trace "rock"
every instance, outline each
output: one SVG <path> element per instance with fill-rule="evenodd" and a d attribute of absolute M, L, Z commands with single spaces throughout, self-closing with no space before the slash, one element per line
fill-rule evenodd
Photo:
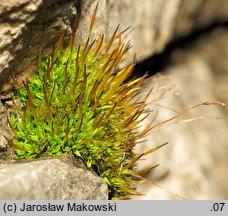
<path fill-rule="evenodd" d="M 8 140 L 12 140 L 13 138 L 13 134 L 10 128 L 7 117 L 7 110 L 5 106 L 1 103 L 1 102 L 0 100 L 0 152 L 3 148 L 4 150 L 8 144 Z"/>
<path fill-rule="evenodd" d="M 137 57 L 141 59 L 154 54 L 162 52 L 168 43 L 181 37 L 183 37 L 194 31 L 205 27 L 216 22 L 223 22 L 228 20 L 228 5 L 226 0 L 220 0 L 216 1 L 210 0 L 193 0 L 189 1 L 183 0 L 149 0 L 135 1 L 127 0 L 121 1 L 109 0 L 104 6 L 104 1 L 100 1 L 102 6 L 103 12 L 109 28 L 107 29 L 112 29 L 120 23 L 122 29 L 132 26 L 132 31 L 129 35 L 132 45 L 132 55 L 136 53 Z M 86 2 L 86 4 L 90 4 L 91 0 Z M 130 62 L 132 56 L 128 59 Z"/>
<path fill-rule="evenodd" d="M 70 35 L 72 24 L 77 16 L 81 13 L 80 24 L 76 34 L 76 40 L 77 44 L 84 41 L 88 32 L 88 28 L 91 16 L 98 1 L 89 0 L 85 1 L 61 0 L 50 0 L 52 1 L 36 0 L 31 1 L 25 0 L 21 1 L 7 0 L 2 0 L 0 6 L 0 39 L 1 37 L 0 48 L 2 53 L 0 60 L 0 92 L 6 92 L 16 86 L 12 79 L 12 75 L 9 67 L 17 77 L 17 82 L 29 75 L 33 73 L 37 63 L 38 50 L 41 43 L 41 37 L 44 26 L 44 33 L 42 43 L 43 53 L 50 53 L 53 45 L 64 31 L 67 38 Z M 173 0 L 169 1 L 163 0 L 153 0 L 133 1 L 129 0 L 119 1 L 110 1 L 100 0 L 97 16 L 97 21 L 94 28 L 94 33 L 97 34 L 106 30 L 107 36 L 111 35 L 118 24 L 121 24 L 121 29 L 132 26 L 133 30 L 129 36 L 133 47 L 131 54 L 127 60 L 128 64 L 132 59 L 132 54 L 137 53 L 138 58 L 144 58 L 154 53 L 161 52 L 168 43 L 174 39 L 188 34 L 196 29 L 202 28 L 216 22 L 223 22 L 228 20 L 228 5 L 225 0 L 205 0 L 197 1 Z"/>
<path fill-rule="evenodd" d="M 69 34 L 70 28 L 73 18 L 76 14 L 76 7 L 77 2 L 73 1 L 55 0 L 48 1 L 36 0 L 30 1 L 26 0 L 20 1 L 9 0 L 0 2 L 0 36 L 1 40 L 0 45 L 1 52 L 0 67 L 1 68 L 0 75 L 0 88 L 5 89 L 2 84 L 8 84 L 9 89 L 15 88 L 15 84 L 12 73 L 17 77 L 18 86 L 21 79 L 20 76 L 24 76 L 23 79 L 25 79 L 26 75 L 34 73 L 34 68 L 36 67 L 39 47 L 42 46 L 43 50 L 50 49 L 64 31 Z M 42 43 L 41 36 L 43 35 L 45 42 Z"/>
<path fill-rule="evenodd" d="M 34 161 L 8 164 L 0 164 L 0 198 L 5 200 L 10 199 L 43 199 L 47 200 L 51 199 L 86 200 L 99 200 L 108 199 L 108 189 L 106 183 L 99 177 L 84 167 L 81 162 L 78 161 L 72 157 L 64 156 L 58 158 L 48 159 L 49 158 Z"/>
<path fill-rule="evenodd" d="M 182 116 L 166 124 L 166 127 L 160 129 L 156 132 L 152 133 L 147 136 L 148 140 L 145 145 L 139 146 L 140 152 L 155 146 L 169 141 L 169 144 L 143 159 L 139 165 L 141 169 L 155 164 L 161 165 L 145 177 L 161 186 L 157 186 L 150 182 L 140 187 L 140 191 L 147 195 L 137 198 L 144 199 L 178 199 L 181 197 L 187 199 L 228 199 L 228 187 L 226 179 L 228 175 L 228 147 L 227 143 L 228 137 L 228 129 L 227 118 L 228 110 L 227 106 L 212 106 L 202 106 L 187 112 Z M 228 64 L 226 60 L 228 57 L 228 47 L 227 42 L 228 34 L 228 30 L 220 28 L 215 30 L 205 36 L 203 35 L 195 41 L 181 49 L 176 49 L 171 55 L 171 62 L 167 69 L 163 71 L 164 77 L 156 81 L 151 78 L 145 86 L 145 91 L 152 87 L 156 88 L 176 84 L 176 87 L 167 94 L 161 101 L 155 102 L 163 107 L 152 104 L 148 107 L 153 110 L 159 110 L 156 123 L 161 122 L 173 116 L 177 115 L 176 110 L 180 112 L 188 108 L 206 101 L 222 101 L 227 103 L 228 95 L 224 92 L 228 92 L 227 79 Z M 149 102 L 155 96 L 152 92 Z M 145 123 L 151 121 L 148 118 Z M 154 117 L 154 111 L 151 117 Z"/>

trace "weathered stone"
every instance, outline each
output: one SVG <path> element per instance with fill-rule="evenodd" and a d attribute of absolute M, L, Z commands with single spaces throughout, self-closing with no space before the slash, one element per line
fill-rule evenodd
<path fill-rule="evenodd" d="M 106 183 L 92 172 L 85 168 L 82 163 L 73 158 L 66 156 L 61 156 L 63 157 L 49 159 L 45 159 L 27 162 L 7 164 L 0 164 L 0 198 L 5 200 L 10 199 L 58 199 L 95 200 L 108 199 L 108 189 Z"/>
<path fill-rule="evenodd" d="M 8 140 L 12 140 L 13 138 L 13 134 L 10 128 L 7 117 L 7 112 L 6 108 L 1 102 L 0 100 L 0 150 L 6 148 L 7 144 L 8 144 Z"/>
<path fill-rule="evenodd" d="M 3 0 L 0 4 L 0 36 L 1 40 L 0 45 L 1 52 L 0 65 L 0 91 L 6 90 L 13 87 L 12 76 L 10 72 L 9 65 L 11 66 L 14 74 L 18 76 L 18 81 L 20 80 L 19 75 L 24 72 L 23 78 L 25 78 L 25 74 L 32 74 L 37 62 L 38 50 L 43 27 L 44 25 L 44 38 L 42 46 L 45 53 L 50 49 L 64 31 L 69 36 L 72 24 L 81 10 L 81 15 L 80 24 L 76 36 L 77 44 L 83 42 L 88 31 L 88 27 L 90 19 L 97 2 L 92 0 L 79 0 L 75 1 L 71 0 L 50 0 L 52 1 L 36 0 L 31 1 L 25 0 L 21 1 L 7 0 Z M 220 22 L 228 20 L 228 5 L 225 0 L 194 0 L 190 1 L 182 0 L 153 0 L 133 1 L 129 0 L 119 1 L 109 0 L 111 1 L 100 0 L 94 31 L 96 35 L 102 31 L 106 30 L 107 36 L 111 35 L 118 24 L 121 24 L 121 29 L 132 26 L 133 30 L 129 37 L 133 46 L 132 52 L 127 62 L 132 61 L 132 54 L 137 53 L 138 58 L 144 58 L 154 53 L 161 52 L 168 43 L 178 37 L 183 36 L 197 29 L 202 28 L 214 22 Z"/>
<path fill-rule="evenodd" d="M 145 57 L 154 53 L 161 52 L 168 43 L 174 39 L 176 39 L 181 36 L 184 36 L 195 30 L 206 26 L 212 23 L 222 21 L 228 20 L 228 6 L 225 0 L 220 0 L 216 1 L 210 0 L 194 0 L 190 1 L 184 0 L 153 0 L 133 1 L 129 0 L 119 1 L 112 0 L 108 1 L 99 1 L 99 10 L 98 19 L 100 23 L 96 26 L 101 29 L 101 25 L 107 25 L 107 27 L 109 37 L 118 24 L 121 24 L 121 29 L 123 29 L 132 26 L 133 30 L 129 36 L 130 39 L 133 46 L 133 53 L 137 53 L 137 56 L 145 58 Z M 96 1 L 88 0 L 83 2 L 83 14 L 90 14 L 92 13 L 91 9 L 96 5 Z M 91 16 L 86 16 L 87 22 Z"/>
<path fill-rule="evenodd" d="M 228 187 L 226 179 L 228 175 L 228 147 L 227 143 L 228 137 L 228 132 L 227 115 L 228 111 L 227 106 L 202 106 L 187 112 L 182 116 L 168 123 L 163 124 L 167 126 L 147 136 L 148 140 L 145 145 L 138 146 L 142 151 L 169 141 L 169 144 L 141 161 L 140 166 L 142 168 L 148 167 L 154 164 L 161 164 L 158 168 L 153 171 L 146 177 L 161 186 L 161 188 L 149 182 L 140 188 L 142 193 L 147 194 L 141 199 L 179 199 L 178 195 L 187 199 L 228 199 Z M 201 37 L 190 45 L 181 50 L 177 49 L 171 54 L 172 58 L 170 65 L 164 72 L 167 75 L 159 81 L 148 80 L 145 89 L 155 88 L 176 84 L 176 87 L 165 96 L 162 100 L 150 105 L 150 109 L 159 111 L 156 121 L 158 123 L 178 114 L 175 110 L 180 112 L 188 108 L 206 101 L 222 101 L 227 103 L 228 99 L 227 73 L 228 69 L 228 43 L 227 45 L 228 31 L 225 29 L 217 29 L 211 33 Z M 154 111 L 149 118 L 144 123 L 149 122 L 154 116 Z M 152 92 L 149 102 L 153 98 L 154 94 Z M 163 106 L 156 106 L 158 104 Z"/>
<path fill-rule="evenodd" d="M 23 71 L 24 73 L 22 76 L 26 77 L 25 74 L 31 74 L 36 66 L 38 57 L 38 52 L 40 45 L 47 53 L 47 48 L 51 48 L 64 31 L 68 36 L 70 32 L 70 27 L 76 14 L 77 3 L 78 1 L 53 0 L 49 1 L 36 0 L 30 1 L 26 0 L 20 1 L 8 0 L 10 1 L 1 1 L 0 6 L 0 48 L 1 52 L 0 65 L 1 70 L 0 73 L 0 89 L 4 89 L 3 84 L 8 83 L 9 87 L 15 87 L 15 83 L 12 79 L 12 72 L 17 78 L 17 83 L 21 80 L 20 76 Z M 45 38 L 42 41 L 41 37 Z"/>

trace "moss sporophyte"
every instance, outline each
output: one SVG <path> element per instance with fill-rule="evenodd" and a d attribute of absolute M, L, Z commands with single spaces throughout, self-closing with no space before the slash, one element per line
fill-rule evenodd
<path fill-rule="evenodd" d="M 24 159 L 29 159 L 47 156 L 57 156 L 67 152 L 83 159 L 89 168 L 94 168 L 109 186 L 109 199 L 119 199 L 126 198 L 132 194 L 136 194 L 135 185 L 137 181 L 137 173 L 134 167 L 135 163 L 142 155 L 137 155 L 133 153 L 133 149 L 138 139 L 142 138 L 150 129 L 150 124 L 138 134 L 135 129 L 143 120 L 142 116 L 146 114 L 145 103 L 149 94 L 145 96 L 141 101 L 133 101 L 143 81 L 144 77 L 128 82 L 123 83 L 131 74 L 134 66 L 133 64 L 117 72 L 117 67 L 120 62 L 128 51 L 130 47 L 129 43 L 125 44 L 123 35 L 126 31 L 118 32 L 118 27 L 109 41 L 104 42 L 104 34 L 100 34 L 96 40 L 91 41 L 91 33 L 95 18 L 96 11 L 91 20 L 89 35 L 86 44 L 82 47 L 73 48 L 71 39 L 68 47 L 63 50 L 63 36 L 59 41 L 51 57 L 39 61 L 38 69 L 36 74 L 24 83 L 24 88 L 19 88 L 14 100 L 14 105 L 18 114 L 11 116 L 10 120 L 15 136 L 13 143 L 17 157 Z M 20 109 L 16 99 L 25 104 Z"/>
<path fill-rule="evenodd" d="M 137 194 L 134 184 L 141 180 L 135 168 L 135 164 L 141 157 L 154 151 L 162 146 L 155 147 L 143 154 L 138 155 L 133 152 L 134 147 L 139 139 L 146 135 L 152 127 L 152 121 L 141 132 L 137 132 L 136 128 L 142 122 L 149 112 L 146 107 L 146 103 L 149 93 L 139 101 L 135 99 L 143 81 L 143 77 L 128 82 L 124 82 L 131 74 L 134 67 L 133 63 L 120 71 L 117 70 L 118 65 L 130 48 L 130 43 L 125 44 L 123 35 L 125 31 L 120 32 L 116 30 L 110 40 L 104 43 L 104 34 L 100 34 L 96 40 L 91 40 L 91 33 L 95 18 L 96 11 L 91 20 L 89 35 L 85 45 L 73 48 L 71 38 L 68 48 L 62 49 L 63 36 L 59 41 L 52 55 L 39 62 L 37 73 L 24 84 L 24 88 L 19 88 L 15 98 L 24 104 L 21 109 L 14 99 L 14 105 L 19 115 L 12 115 L 10 120 L 15 136 L 13 143 L 17 157 L 24 159 L 29 159 L 47 156 L 57 156 L 67 152 L 83 159 L 89 168 L 94 168 L 98 175 L 102 177 L 109 187 L 109 199 L 126 199 L 133 194 Z"/>

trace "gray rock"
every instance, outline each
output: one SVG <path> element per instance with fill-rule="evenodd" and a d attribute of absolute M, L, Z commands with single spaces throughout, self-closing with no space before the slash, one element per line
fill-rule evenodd
<path fill-rule="evenodd" d="M 64 31 L 69 35 L 71 23 L 76 13 L 76 7 L 77 1 L 52 0 L 48 1 L 37 0 L 31 1 L 28 0 L 18 1 L 11 0 L 7 1 L 3 0 L 0 4 L 0 46 L 1 51 L 0 66 L 1 69 L 0 74 L 0 88 L 4 90 L 3 84 L 7 83 L 9 88 L 15 88 L 16 83 L 12 80 L 12 72 L 17 78 L 17 84 L 20 84 L 20 76 L 24 76 L 23 79 L 27 76 L 32 74 L 37 64 L 38 50 L 41 45 L 46 52 L 48 47 L 50 49 Z M 41 36 L 44 28 L 44 43 L 42 43 Z M 20 73 L 25 72 L 23 75 Z"/>
<path fill-rule="evenodd" d="M 43 159 L 34 161 L 8 164 L 0 164 L 0 198 L 5 200 L 10 199 L 56 199 L 97 200 L 108 199 L 108 189 L 106 183 L 99 177 L 87 169 L 78 161 L 72 157 L 62 156 L 62 157 L 50 159 Z"/>
<path fill-rule="evenodd" d="M 81 11 L 80 25 L 76 34 L 76 40 L 77 44 L 84 42 L 86 37 L 91 16 L 98 1 L 88 0 L 67 1 L 65 0 L 53 0 L 49 1 L 39 0 L 30 1 L 26 0 L 21 1 L 7 0 L 2 0 L 0 4 L 0 39 L 1 37 L 0 46 L 1 53 L 0 62 L 0 90 L 5 92 L 15 86 L 9 67 L 10 66 L 13 72 L 17 77 L 18 82 L 23 78 L 33 73 L 37 63 L 38 50 L 44 22 L 44 38 L 42 45 L 44 53 L 50 53 L 53 45 L 64 31 L 67 37 L 70 33 L 72 24 Z M 104 0 L 100 0 L 94 32 L 96 34 L 105 31 L 109 37 L 119 23 L 122 29 L 132 26 L 133 30 L 129 36 L 133 46 L 127 62 L 132 61 L 132 56 L 137 53 L 138 58 L 144 58 L 154 53 L 161 52 L 168 43 L 178 37 L 183 36 L 191 32 L 195 29 L 202 28 L 214 22 L 220 22 L 228 20 L 228 5 L 225 0 L 194 0 L 190 1 L 184 0 L 153 0 L 133 1 L 129 0 L 119 1 L 112 0 L 108 1 Z"/>
<path fill-rule="evenodd" d="M 0 152 L 1 150 L 1 149 L 5 149 L 8 144 L 8 140 L 12 140 L 13 138 L 13 134 L 10 128 L 8 121 L 7 110 L 5 106 L 1 103 L 1 100 L 0 102 Z"/>
<path fill-rule="evenodd" d="M 109 29 L 113 29 L 120 23 L 122 29 L 132 26 L 133 30 L 129 35 L 129 39 L 131 40 L 132 46 L 131 54 L 128 61 L 132 61 L 132 57 L 136 52 L 137 58 L 145 58 L 154 54 L 162 52 L 167 44 L 174 39 L 185 36 L 197 29 L 203 28 L 211 24 L 211 23 L 227 21 L 228 19 L 228 5 L 226 0 L 190 0 L 192 1 L 184 0 L 147 0 L 135 1 L 129 0 L 119 1 L 112 0 L 108 1 L 100 1 L 102 10 L 103 10 L 102 14 L 107 23 Z M 86 6 L 87 5 L 91 4 L 92 0 L 85 1 Z M 109 35 L 113 32 L 109 30 Z"/>

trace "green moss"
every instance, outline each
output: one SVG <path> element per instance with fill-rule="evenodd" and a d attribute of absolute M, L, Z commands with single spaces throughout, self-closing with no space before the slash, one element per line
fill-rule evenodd
<path fill-rule="evenodd" d="M 115 199 L 126 198 L 131 194 L 135 194 L 135 184 L 137 181 L 136 175 L 137 173 L 134 168 L 135 162 L 143 155 L 134 155 L 133 148 L 139 138 L 145 135 L 149 129 L 148 127 L 140 133 L 135 132 L 135 128 L 142 120 L 141 115 L 147 113 L 145 106 L 146 97 L 139 102 L 132 102 L 144 78 L 140 78 L 131 82 L 123 83 L 130 75 L 133 69 L 133 64 L 127 67 L 117 73 L 117 67 L 125 54 L 129 49 L 129 44 L 125 44 L 121 37 L 122 33 L 115 33 L 108 42 L 104 43 L 102 34 L 94 41 L 91 42 L 90 35 L 85 46 L 72 49 L 70 45 L 64 50 L 62 50 L 60 41 L 52 56 L 41 61 L 36 74 L 26 83 L 24 88 L 19 89 L 18 93 L 15 97 L 25 104 L 23 109 L 16 108 L 19 114 L 19 118 L 12 115 L 10 121 L 12 126 L 15 130 L 15 138 L 13 142 L 16 147 L 15 151 L 18 157 L 25 159 L 37 158 L 47 156 L 56 156 L 65 153 L 73 154 L 83 159 L 88 167 L 92 167 L 105 180 L 109 187 L 109 195 L 110 199 Z"/>

